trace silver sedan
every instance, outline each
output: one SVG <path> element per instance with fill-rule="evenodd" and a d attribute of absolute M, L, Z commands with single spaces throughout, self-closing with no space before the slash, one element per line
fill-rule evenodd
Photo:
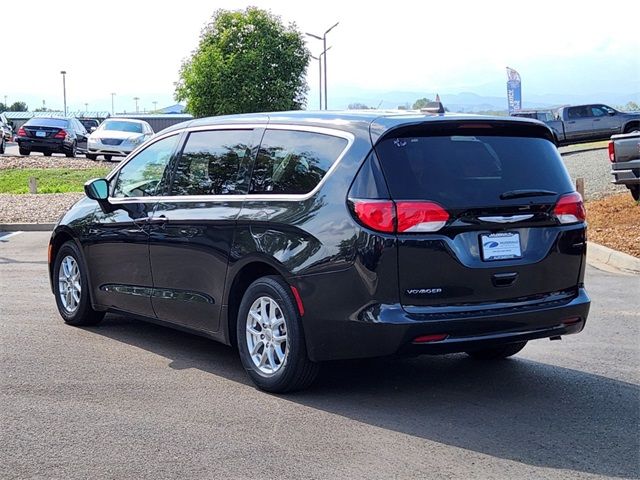
<path fill-rule="evenodd" d="M 152 136 L 154 132 L 148 123 L 140 120 L 130 119 L 111 118 L 104 121 L 88 138 L 88 147 L 86 157 L 94 161 L 98 155 L 103 155 L 106 160 L 110 160 L 114 156 L 126 156 L 141 144 Z"/>

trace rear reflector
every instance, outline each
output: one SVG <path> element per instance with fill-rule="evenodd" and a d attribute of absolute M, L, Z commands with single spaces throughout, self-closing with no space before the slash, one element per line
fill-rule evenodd
<path fill-rule="evenodd" d="M 397 229 L 398 233 L 405 232 L 434 232 L 440 230 L 446 223 L 449 218 L 447 211 L 439 205 L 433 202 L 403 202 L 396 202 L 397 216 Z"/>
<path fill-rule="evenodd" d="M 366 226 L 377 231 L 389 233 L 393 233 L 395 229 L 395 207 L 393 202 L 389 200 L 352 200 L 353 207 L 356 215 L 361 222 Z"/>
<path fill-rule="evenodd" d="M 404 201 L 394 202 L 390 200 L 349 199 L 358 220 L 366 226 L 376 231 L 388 233 L 408 233 L 435 232 L 441 229 L 449 219 L 449 213 L 437 203 L 425 201 Z"/>
<path fill-rule="evenodd" d="M 613 163 L 615 162 L 615 148 L 613 140 L 608 143 L 608 153 L 610 162 Z"/>
<path fill-rule="evenodd" d="M 586 213 L 581 195 L 575 192 L 561 196 L 554 209 L 554 214 L 561 224 L 567 224 L 581 222 L 585 221 L 586 217 Z"/>
<path fill-rule="evenodd" d="M 562 324 L 565 325 L 571 325 L 577 323 L 581 321 L 581 317 L 577 316 L 575 317 L 570 317 L 563 319 Z"/>
<path fill-rule="evenodd" d="M 291 285 L 290 287 L 296 301 L 300 316 L 304 316 L 305 311 L 304 308 L 301 297 L 298 290 L 295 286 Z"/>
<path fill-rule="evenodd" d="M 448 337 L 448 334 L 433 334 L 429 335 L 425 335 L 417 337 L 413 340 L 413 343 L 423 343 L 438 342 L 444 340 Z"/>

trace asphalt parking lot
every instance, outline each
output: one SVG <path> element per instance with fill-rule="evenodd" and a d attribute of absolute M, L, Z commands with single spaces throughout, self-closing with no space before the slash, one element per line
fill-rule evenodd
<path fill-rule="evenodd" d="M 505 362 L 482 364 L 460 355 L 334 363 L 326 366 L 318 382 L 308 391 L 285 396 L 263 394 L 251 386 L 233 349 L 202 338 L 118 316 L 108 316 L 102 326 L 82 329 L 65 326 L 56 312 L 46 273 L 47 233 L 0 234 L 1 415 L 0 479 L 163 478 L 354 478 L 640 478 L 640 278 L 587 268 L 587 286 L 594 304 L 584 332 L 553 342 L 542 340 L 530 343 L 520 355 Z"/>

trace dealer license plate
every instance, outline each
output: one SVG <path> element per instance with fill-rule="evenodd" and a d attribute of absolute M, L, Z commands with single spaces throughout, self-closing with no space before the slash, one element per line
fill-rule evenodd
<path fill-rule="evenodd" d="M 484 234 L 480 234 L 482 258 L 485 261 L 513 259 L 522 257 L 520 238 L 519 233 L 515 232 L 500 232 L 502 233 Z"/>
<path fill-rule="evenodd" d="M 36 136 L 37 137 L 46 137 L 46 131 L 37 131 L 35 132 Z"/>

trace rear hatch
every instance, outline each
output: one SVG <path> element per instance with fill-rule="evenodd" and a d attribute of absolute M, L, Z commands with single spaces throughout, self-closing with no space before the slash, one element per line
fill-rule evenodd
<path fill-rule="evenodd" d="M 585 245 L 584 209 L 546 128 L 523 122 L 459 122 L 431 122 L 394 129 L 377 143 L 375 149 L 395 210 L 395 230 L 397 234 L 400 298 L 405 309 L 424 311 L 426 306 L 465 311 L 575 296 L 580 278 Z"/>

